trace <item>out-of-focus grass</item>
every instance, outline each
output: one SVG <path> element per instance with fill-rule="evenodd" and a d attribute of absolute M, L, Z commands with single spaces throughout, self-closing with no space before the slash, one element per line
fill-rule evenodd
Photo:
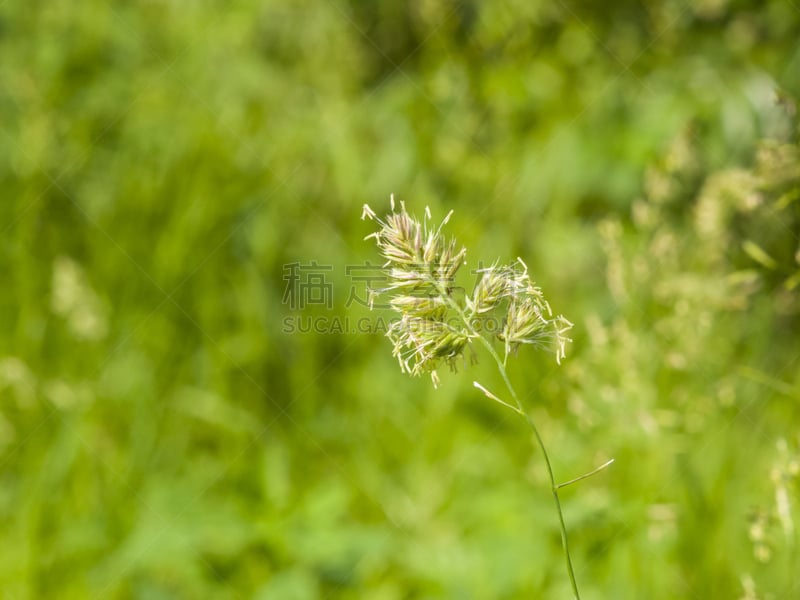
<path fill-rule="evenodd" d="M 525 431 L 471 388 L 471 380 L 496 381 L 486 360 L 444 380 L 441 390 L 400 375 L 380 334 L 285 334 L 285 317 L 365 317 L 364 307 L 346 304 L 354 281 L 345 268 L 373 258 L 358 208 L 397 193 L 416 211 L 457 209 L 450 228 L 478 257 L 524 257 L 555 306 L 577 324 L 572 354 L 561 368 L 526 353 L 511 369 L 555 454 L 556 472 L 566 480 L 615 456 L 614 467 L 563 494 L 584 598 L 686 598 L 793 597 L 800 593 L 793 517 L 798 518 L 798 150 L 791 95 L 800 95 L 800 11 L 791 1 L 619 2 L 372 2 L 325 0 L 298 2 L 8 2 L 0 3 L 0 274 L 0 588 L 8 598 L 485 598 L 568 597 L 542 463 Z M 292 310 L 284 302 L 284 264 L 331 265 L 332 306 Z"/>

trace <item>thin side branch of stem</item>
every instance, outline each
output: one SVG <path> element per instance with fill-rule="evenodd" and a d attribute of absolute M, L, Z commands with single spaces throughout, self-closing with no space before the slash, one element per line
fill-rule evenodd
<path fill-rule="evenodd" d="M 476 381 L 473 381 L 473 386 L 480 390 L 490 399 L 497 402 L 506 407 L 519 414 L 522 414 L 518 408 L 502 400 L 487 390 L 486 388 Z"/>
<path fill-rule="evenodd" d="M 608 461 L 600 466 L 591 471 L 580 476 L 563 483 L 557 485 L 556 487 L 559 489 L 565 487 L 582 480 L 592 476 L 598 473 L 606 468 L 616 461 L 613 458 Z"/>

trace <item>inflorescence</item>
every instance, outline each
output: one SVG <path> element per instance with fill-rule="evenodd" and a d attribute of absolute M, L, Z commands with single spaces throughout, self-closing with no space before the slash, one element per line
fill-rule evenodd
<path fill-rule="evenodd" d="M 558 362 L 564 357 L 566 343 L 572 341 L 564 335 L 573 325 L 562 315 L 554 316 L 540 289 L 530 279 L 527 267 L 521 258 L 509 266 L 494 265 L 477 271 L 479 278 L 470 296 L 454 284 L 456 275 L 465 262 L 466 250 L 441 232 L 454 211 L 449 212 L 438 226 L 433 226 L 428 206 L 422 221 L 409 214 L 402 201 L 398 212 L 392 196 L 390 213 L 382 219 L 365 203 L 361 219 L 368 218 L 378 223 L 381 228 L 364 239 L 374 239 L 381 254 L 386 260 L 388 283 L 384 288 L 370 290 L 370 307 L 377 296 L 385 295 L 400 318 L 392 323 L 387 334 L 393 344 L 393 354 L 398 360 L 402 371 L 415 376 L 430 372 L 435 385 L 439 383 L 436 368 L 445 361 L 453 370 L 475 338 L 482 335 L 498 340 L 504 347 L 506 358 L 524 344 L 553 350 Z"/>

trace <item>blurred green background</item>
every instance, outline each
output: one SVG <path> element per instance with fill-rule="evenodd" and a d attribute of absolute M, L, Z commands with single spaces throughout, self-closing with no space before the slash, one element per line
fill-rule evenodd
<path fill-rule="evenodd" d="M 456 374 L 443 373 L 441 389 L 401 374 L 381 333 L 287 333 L 286 318 L 365 318 L 367 309 L 348 299 L 355 284 L 346 267 L 378 260 L 359 210 L 366 201 L 382 214 L 392 191 L 419 215 L 428 204 L 436 218 L 455 208 L 449 229 L 468 249 L 468 266 L 523 256 L 554 307 L 576 323 L 566 362 L 523 350 L 510 371 L 551 449 L 558 480 L 572 478 L 614 457 L 613 467 L 562 492 L 577 574 L 585 599 L 800 598 L 799 372 L 800 153 L 794 100 L 800 93 L 800 4 L 792 0 L 617 1 L 543 0 L 369 2 L 361 0 L 122 1 L 4 0 L 0 14 L 0 598 L 256 598 L 261 600 L 569 598 L 545 467 L 524 426 L 472 389 L 473 378 L 498 391 L 501 383 L 486 357 Z M 285 264 L 323 264 L 332 306 L 286 304 Z"/>

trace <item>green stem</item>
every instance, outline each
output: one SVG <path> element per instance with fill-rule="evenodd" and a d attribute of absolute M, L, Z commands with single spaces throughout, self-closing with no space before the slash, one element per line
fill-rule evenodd
<path fill-rule="evenodd" d="M 580 596 L 574 572 L 569 546 L 567 531 L 554 474 L 547 449 L 536 425 L 529 415 L 524 409 L 510 381 L 504 364 L 495 350 L 487 339 L 479 335 L 479 338 L 497 364 L 501 375 L 508 390 L 516 405 L 517 412 L 524 417 L 535 437 L 542 452 L 547 470 L 552 493 L 558 516 L 563 550 L 564 550 L 566 566 L 575 599 L 580 600 Z"/>
<path fill-rule="evenodd" d="M 470 335 L 479 339 L 497 364 L 501 376 L 514 402 L 515 408 L 501 401 L 524 418 L 533 432 L 544 457 L 552 493 L 558 516 L 562 543 L 567 570 L 575 600 L 581 600 L 575 576 L 569 547 L 567 531 L 552 465 L 546 447 L 537 427 L 534 422 L 524 409 L 508 376 L 504 362 L 500 357 L 488 339 L 478 333 L 473 327 L 463 309 L 456 303 L 439 282 L 434 280 L 434 285 L 462 319 Z"/>

